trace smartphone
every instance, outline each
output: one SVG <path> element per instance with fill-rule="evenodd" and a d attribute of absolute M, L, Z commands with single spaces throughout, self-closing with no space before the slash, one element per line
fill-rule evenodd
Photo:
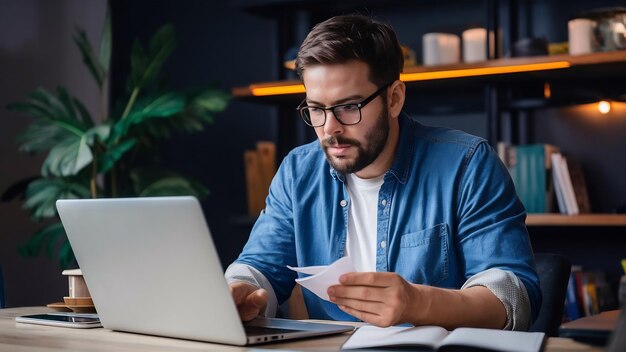
<path fill-rule="evenodd" d="M 102 326 L 98 317 L 93 315 L 92 316 L 61 314 L 36 314 L 32 315 L 18 316 L 15 318 L 16 322 L 33 324 L 46 325 L 75 328 L 94 328 Z"/>

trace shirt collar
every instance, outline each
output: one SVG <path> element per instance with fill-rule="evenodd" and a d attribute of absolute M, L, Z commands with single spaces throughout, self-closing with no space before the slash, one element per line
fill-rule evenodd
<path fill-rule="evenodd" d="M 415 145 L 414 141 L 416 137 L 416 128 L 421 125 L 412 119 L 403 111 L 399 117 L 398 116 L 400 133 L 394 161 L 391 167 L 386 173 L 394 176 L 402 184 L 406 183 L 411 169 L 411 161 Z"/>

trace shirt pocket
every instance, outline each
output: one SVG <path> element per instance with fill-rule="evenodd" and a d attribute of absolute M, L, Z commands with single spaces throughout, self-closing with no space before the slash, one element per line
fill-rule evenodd
<path fill-rule="evenodd" d="M 444 281 L 449 275 L 448 265 L 449 260 L 448 239 L 449 233 L 447 224 L 443 223 L 429 228 L 414 232 L 403 234 L 400 238 L 396 265 L 394 271 L 413 283 L 435 285 Z"/>

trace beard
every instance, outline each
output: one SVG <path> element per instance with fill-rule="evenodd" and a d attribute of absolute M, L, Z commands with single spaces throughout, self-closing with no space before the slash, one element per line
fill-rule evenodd
<path fill-rule="evenodd" d="M 379 116 L 375 125 L 365 133 L 365 140 L 367 144 L 365 146 L 360 141 L 340 136 L 333 136 L 321 141 L 322 147 L 331 166 L 337 171 L 344 174 L 351 173 L 355 173 L 363 169 L 376 160 L 383 150 L 389 134 L 389 120 L 387 107 L 385 105 L 383 110 Z M 344 156 L 338 157 L 329 155 L 328 148 L 335 145 L 349 145 L 357 148 L 357 156 L 352 160 Z"/>

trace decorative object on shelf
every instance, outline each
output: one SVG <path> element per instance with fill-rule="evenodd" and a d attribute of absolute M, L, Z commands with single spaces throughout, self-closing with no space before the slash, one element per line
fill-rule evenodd
<path fill-rule="evenodd" d="M 423 63 L 425 66 L 429 66 L 460 63 L 460 39 L 456 34 L 442 33 L 428 33 L 423 35 L 422 39 L 423 43 Z"/>
<path fill-rule="evenodd" d="M 409 47 L 405 45 L 401 45 L 401 49 L 403 54 L 404 62 L 404 67 L 402 68 L 407 68 L 416 66 L 417 64 L 417 57 L 414 51 Z"/>
<path fill-rule="evenodd" d="M 487 41 L 487 32 L 485 28 L 474 28 L 466 30 L 462 33 L 463 55 L 463 62 L 468 63 L 478 62 L 483 61 L 487 59 L 487 51 L 486 47 Z"/>
<path fill-rule="evenodd" d="M 594 38 L 593 31 L 594 33 L 595 22 L 586 18 L 578 18 L 568 21 L 568 32 L 569 54 L 572 55 L 577 55 L 586 54 L 594 52 L 597 45 Z"/>
<path fill-rule="evenodd" d="M 626 49 L 626 7 L 614 7 L 610 8 L 601 8 L 590 11 L 580 16 L 594 21 L 595 26 L 593 32 L 597 46 L 596 50 L 601 51 L 607 51 L 622 50 Z"/>
<path fill-rule="evenodd" d="M 626 7 L 615 7 L 613 8 L 605 8 L 595 9 L 580 15 L 568 22 L 568 30 L 570 50 L 571 55 L 587 54 L 592 52 L 605 51 L 626 50 Z"/>
<path fill-rule="evenodd" d="M 512 47 L 511 52 L 511 57 L 520 57 L 543 56 L 548 55 L 548 41 L 544 38 L 524 38 L 515 42 Z"/>
<path fill-rule="evenodd" d="M 100 110 L 93 117 L 86 107 L 63 87 L 58 88 L 56 94 L 41 88 L 30 93 L 24 102 L 12 103 L 8 108 L 31 116 L 35 119 L 19 137 L 20 151 L 36 154 L 48 153 L 41 168 L 41 174 L 18 182 L 5 191 L 2 201 L 25 197 L 24 207 L 31 212 L 33 220 L 58 218 L 55 201 L 64 198 L 183 195 L 206 196 L 209 191 L 201 184 L 159 166 L 158 142 L 176 132 L 190 133 L 200 131 L 213 121 L 213 114 L 226 108 L 231 95 L 217 89 L 210 88 L 184 92 L 167 90 L 162 86 L 161 68 L 176 46 L 174 27 L 166 24 L 156 32 L 146 48 L 136 39 L 131 51 L 127 96 L 108 112 L 106 97 L 112 43 L 110 18 L 107 13 L 98 52 L 94 50 L 83 30 L 77 29 L 74 39 L 82 55 L 84 62 L 97 84 L 100 95 Z M 40 229 L 19 249 L 20 255 L 37 257 L 43 247 L 51 258 L 57 252 L 62 269 L 74 264 L 74 257 L 61 223 L 57 221 Z"/>

